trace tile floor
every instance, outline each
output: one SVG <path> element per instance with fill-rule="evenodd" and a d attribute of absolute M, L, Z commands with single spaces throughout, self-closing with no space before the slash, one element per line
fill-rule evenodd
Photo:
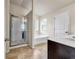
<path fill-rule="evenodd" d="M 39 44 L 41 45 L 36 45 L 34 49 L 33 49 L 29 47 L 22 47 L 13 49 L 7 54 L 6 59 L 47 59 L 47 44 Z"/>

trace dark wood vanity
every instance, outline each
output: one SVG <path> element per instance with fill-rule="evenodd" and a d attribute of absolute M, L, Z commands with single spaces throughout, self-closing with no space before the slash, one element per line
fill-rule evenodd
<path fill-rule="evenodd" d="M 60 43 L 54 42 L 50 40 L 48 40 L 48 59 L 75 59 L 75 48 L 61 44 Z"/>

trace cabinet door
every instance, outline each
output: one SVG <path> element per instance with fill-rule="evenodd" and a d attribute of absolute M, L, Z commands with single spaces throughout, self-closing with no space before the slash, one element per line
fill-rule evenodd
<path fill-rule="evenodd" d="M 75 59 L 75 48 L 70 47 L 65 45 L 63 45 L 59 43 L 58 43 L 48 40 L 48 59 Z"/>

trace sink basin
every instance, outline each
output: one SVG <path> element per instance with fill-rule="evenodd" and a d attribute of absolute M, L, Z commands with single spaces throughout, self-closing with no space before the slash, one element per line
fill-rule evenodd
<path fill-rule="evenodd" d="M 67 35 L 66 38 L 67 39 L 71 40 L 75 40 L 75 35 Z"/>

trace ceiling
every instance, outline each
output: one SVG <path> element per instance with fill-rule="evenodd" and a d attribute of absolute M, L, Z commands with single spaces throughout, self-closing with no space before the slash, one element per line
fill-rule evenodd
<path fill-rule="evenodd" d="M 26 9 L 32 8 L 32 0 L 11 0 L 10 2 L 13 4 L 20 6 L 24 8 L 28 8 Z"/>
<path fill-rule="evenodd" d="M 10 0 L 10 5 L 11 3 L 10 8 L 10 10 L 13 15 L 20 16 L 24 16 L 32 10 L 32 0 Z"/>
<path fill-rule="evenodd" d="M 74 0 L 35 0 L 35 5 L 36 3 L 35 7 L 35 11 L 37 15 L 41 16 L 49 12 L 54 11 L 60 8 L 72 3 L 76 1 Z"/>
<path fill-rule="evenodd" d="M 53 11 L 54 11 L 65 6 L 70 4 L 74 2 L 75 2 L 75 0 L 33 0 L 34 1 L 35 1 L 34 6 L 35 4 L 35 9 L 34 9 L 36 14 L 40 16 L 45 15 L 45 14 L 50 12 Z M 12 2 L 10 3 L 21 7 L 26 9 L 27 11 L 32 10 L 32 0 L 14 0 L 9 1 Z"/>

